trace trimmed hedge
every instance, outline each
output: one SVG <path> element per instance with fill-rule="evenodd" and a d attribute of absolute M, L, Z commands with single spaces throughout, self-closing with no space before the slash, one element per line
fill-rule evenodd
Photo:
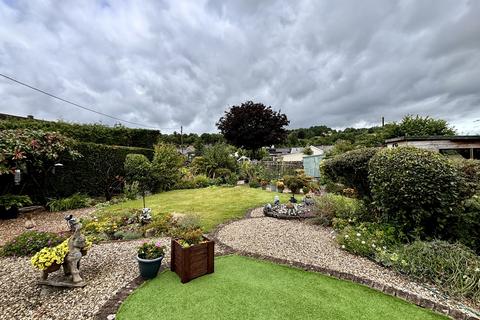
<path fill-rule="evenodd" d="M 32 119 L 19 119 L 9 118 L 5 120 L 0 120 L 0 130 L 11 129 L 39 129 L 50 132 L 54 131 L 79 141 L 101 144 L 149 148 L 153 148 L 154 144 L 158 143 L 161 136 L 160 131 L 156 130 L 141 129 L 135 128 L 130 128 L 120 125 L 116 125 L 112 127 L 100 124 L 83 124 L 69 123 L 61 121 L 54 122 Z"/>
<path fill-rule="evenodd" d="M 458 171 L 447 158 L 436 152 L 411 147 L 388 148 L 380 151 L 370 160 L 370 173 L 369 177 L 374 204 L 382 214 L 382 220 L 387 223 L 391 223 L 401 228 L 403 232 L 412 237 L 429 238 L 433 237 L 446 238 L 451 236 L 450 226 L 458 219 L 462 201 L 463 181 Z"/>
<path fill-rule="evenodd" d="M 87 194 L 91 196 L 104 196 L 109 200 L 113 194 L 120 192 L 123 186 L 124 168 L 124 162 L 127 155 L 133 153 L 142 154 L 152 160 L 154 151 L 150 149 L 115 146 L 102 145 L 98 144 L 76 142 L 71 146 L 82 155 L 79 159 L 69 159 L 62 161 L 63 167 L 59 168 L 55 168 L 55 175 L 51 170 L 46 174 L 33 177 L 29 174 L 22 174 L 22 184 L 18 187 L 13 187 L 13 175 L 4 175 L 0 176 L 0 184 L 8 190 L 12 190 L 18 193 L 29 195 L 36 202 L 46 203 L 49 198 L 67 197 L 77 193 Z"/>
<path fill-rule="evenodd" d="M 115 146 L 102 145 L 91 143 L 77 143 L 74 147 L 82 156 L 80 159 L 66 161 L 63 168 L 54 179 L 55 185 L 54 189 L 58 191 L 62 196 L 66 196 L 76 193 L 84 193 L 93 196 L 104 196 L 109 200 L 114 193 L 121 192 L 123 184 L 123 178 L 125 175 L 124 164 L 127 154 L 144 154 L 147 158 L 152 159 L 154 150 L 150 149 Z"/>
<path fill-rule="evenodd" d="M 333 182 L 340 183 L 350 188 L 354 188 L 361 197 L 366 196 L 370 196 L 370 190 L 368 177 L 369 171 L 368 164 L 370 160 L 379 150 L 378 148 L 364 148 L 360 149 L 352 150 L 329 159 L 322 161 L 321 167 L 322 175 Z"/>

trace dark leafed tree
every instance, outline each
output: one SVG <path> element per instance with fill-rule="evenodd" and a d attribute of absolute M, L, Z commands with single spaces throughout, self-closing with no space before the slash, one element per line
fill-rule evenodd
<path fill-rule="evenodd" d="M 236 146 L 255 151 L 262 147 L 280 143 L 284 141 L 287 135 L 287 131 L 284 127 L 288 125 L 289 121 L 286 115 L 276 111 L 273 111 L 271 107 L 267 107 L 260 103 L 255 103 L 251 101 L 247 101 L 239 106 L 232 106 L 217 123 L 217 126 L 228 142 Z"/>

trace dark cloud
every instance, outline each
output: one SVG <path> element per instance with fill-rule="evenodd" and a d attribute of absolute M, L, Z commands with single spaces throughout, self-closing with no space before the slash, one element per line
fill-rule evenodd
<path fill-rule="evenodd" d="M 295 1 L 222 1 L 24 1 L 0 0 L 0 68 L 1 72 L 80 103 L 121 118 L 159 128 L 179 128 L 180 124 L 190 132 L 215 131 L 215 123 L 227 107 L 248 100 L 260 101 L 288 114 L 293 128 L 320 124 L 339 127 L 378 124 L 382 116 L 391 121 L 398 121 L 407 113 L 444 117 L 464 132 L 480 131 L 474 120 L 480 118 L 480 31 L 480 2 L 473 0 L 414 0 L 392 1 L 377 0 Z M 75 121 L 113 123 L 108 119 L 71 107 L 0 79 L 0 112 L 19 114 L 33 114 L 39 118 Z"/>

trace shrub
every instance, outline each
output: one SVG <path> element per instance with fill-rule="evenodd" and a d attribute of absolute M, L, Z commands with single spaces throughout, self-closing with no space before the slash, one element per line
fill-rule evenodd
<path fill-rule="evenodd" d="M 57 234 L 46 232 L 30 231 L 26 231 L 12 240 L 5 244 L 0 251 L 1 255 L 6 256 L 27 256 L 32 255 L 39 251 L 45 247 L 53 247 L 61 243 L 65 239 Z"/>
<path fill-rule="evenodd" d="M 124 195 L 126 199 L 131 200 L 135 200 L 140 193 L 139 182 L 137 181 L 135 181 L 131 183 L 125 183 L 123 190 Z"/>
<path fill-rule="evenodd" d="M 301 176 L 297 175 L 288 175 L 283 178 L 285 186 L 292 192 L 293 196 L 294 195 L 300 191 L 305 185 L 306 183 L 305 179 Z"/>
<path fill-rule="evenodd" d="M 143 237 L 143 233 L 139 231 L 134 231 L 120 230 L 116 232 L 115 232 L 113 236 L 115 239 L 128 240 L 133 240 L 138 239 Z"/>
<path fill-rule="evenodd" d="M 56 199 L 50 200 L 47 204 L 49 211 L 63 211 L 75 209 L 88 207 L 92 204 L 92 200 L 88 196 L 81 194 L 77 193 L 67 198 Z"/>
<path fill-rule="evenodd" d="M 23 195 L 14 195 L 9 194 L 1 196 L 0 197 L 0 207 L 4 207 L 7 211 L 8 210 L 13 207 L 19 208 L 23 207 L 27 205 L 31 205 L 32 203 L 31 199 L 27 196 Z"/>
<path fill-rule="evenodd" d="M 181 176 L 180 168 L 182 167 L 185 160 L 183 156 L 178 152 L 174 145 L 170 144 L 160 144 L 155 146 L 155 153 L 152 162 L 153 175 L 155 178 L 155 186 L 161 191 L 171 190 L 180 180 Z"/>
<path fill-rule="evenodd" d="M 369 258 L 374 259 L 377 252 L 397 245 L 400 241 L 401 237 L 398 231 L 392 225 L 382 225 L 374 223 L 361 223 L 358 225 L 348 225 L 342 230 L 341 230 L 337 236 L 337 241 L 341 246 L 341 247 L 349 252 Z"/>
<path fill-rule="evenodd" d="M 377 153 L 370 162 L 370 180 L 374 204 L 382 214 L 382 220 L 387 223 L 395 224 L 412 237 L 448 237 L 448 226 L 454 222 L 462 201 L 461 194 L 460 176 L 448 159 L 440 154 L 422 149 L 407 147 L 398 147 L 400 148 L 385 149 Z"/>
<path fill-rule="evenodd" d="M 370 195 L 369 178 L 368 180 L 369 169 L 368 165 L 371 158 L 380 150 L 376 148 L 361 148 L 363 149 L 352 150 L 329 159 L 322 161 L 320 168 L 322 175 L 332 182 L 335 183 L 340 183 L 348 187 L 356 190 L 361 197 Z"/>
<path fill-rule="evenodd" d="M 164 236 L 171 233 L 172 232 L 172 228 L 174 227 L 171 214 L 167 214 L 163 215 L 157 215 L 153 217 L 152 222 L 148 224 L 143 227 L 144 232 L 147 232 L 147 230 L 155 236 Z"/>
<path fill-rule="evenodd" d="M 480 191 L 480 160 L 468 160 L 463 158 L 461 159 L 454 159 L 453 163 L 459 172 L 461 178 L 462 194 L 463 197 L 467 198 L 471 197 Z"/>
<path fill-rule="evenodd" d="M 259 188 L 260 186 L 260 182 L 256 179 L 253 179 L 249 180 L 248 184 L 250 188 Z"/>
<path fill-rule="evenodd" d="M 68 160 L 63 162 L 64 166 L 59 174 L 54 175 L 50 175 L 50 179 L 47 185 L 51 185 L 51 194 L 59 193 L 60 196 L 69 196 L 76 192 L 83 193 L 93 196 L 104 196 L 107 200 L 111 199 L 113 195 L 122 191 L 123 183 L 123 178 L 125 175 L 124 165 L 127 154 L 142 154 L 151 159 L 153 156 L 153 149 L 148 149 L 101 145 L 90 143 L 75 143 L 74 148 L 83 156 L 75 160 Z"/>
<path fill-rule="evenodd" d="M 193 184 L 194 188 L 204 188 L 210 186 L 214 184 L 213 180 L 204 175 L 198 175 L 193 178 Z"/>
<path fill-rule="evenodd" d="M 315 197 L 315 212 L 316 216 L 313 221 L 317 223 L 326 226 L 331 226 L 334 218 L 347 219 L 358 221 L 362 221 L 367 220 L 366 214 L 367 210 L 361 200 L 354 199 L 339 195 L 331 194 L 326 194 Z"/>
<path fill-rule="evenodd" d="M 452 226 L 455 239 L 467 246 L 478 253 L 479 255 L 480 251 L 480 195 L 475 195 L 464 202 L 464 211 L 460 215 L 457 224 Z"/>
<path fill-rule="evenodd" d="M 455 295 L 470 297 L 476 300 L 480 299 L 480 257 L 464 246 L 459 244 L 452 244 L 442 241 L 425 242 L 417 241 L 402 248 L 399 253 L 399 258 L 395 266 L 400 271 L 418 280 L 432 282 L 448 293 Z"/>
<path fill-rule="evenodd" d="M 203 150 L 204 168 L 205 172 L 209 177 L 214 178 L 218 175 L 223 173 L 217 171 L 220 169 L 226 169 L 232 172 L 237 172 L 237 163 L 235 157 L 233 156 L 234 152 L 234 148 L 227 144 L 223 143 L 219 143 L 214 145 L 207 147 Z"/>

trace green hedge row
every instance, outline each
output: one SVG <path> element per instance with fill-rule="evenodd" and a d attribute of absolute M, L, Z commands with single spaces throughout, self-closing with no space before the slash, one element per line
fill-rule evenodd
<path fill-rule="evenodd" d="M 62 161 L 63 167 L 59 168 L 55 168 L 55 173 L 50 170 L 46 175 L 38 176 L 33 176 L 25 173 L 22 177 L 22 184 L 18 187 L 13 187 L 13 175 L 4 175 L 0 176 L 0 184 L 4 185 L 9 184 L 9 190 L 13 193 L 18 193 L 30 195 L 37 202 L 45 202 L 48 198 L 65 197 L 69 196 L 75 193 L 83 193 L 93 196 L 105 196 L 108 200 L 115 193 L 120 192 L 123 184 L 124 170 L 124 162 L 127 155 L 132 153 L 141 154 L 153 159 L 154 149 L 112 146 L 90 143 L 76 142 L 73 147 L 77 151 L 83 156 L 77 159 L 70 159 Z"/>
<path fill-rule="evenodd" d="M 158 143 L 161 136 L 160 131 L 147 129 L 129 128 L 121 125 L 117 125 L 111 127 L 100 124 L 83 124 L 69 123 L 60 121 L 56 122 L 47 121 L 32 119 L 17 119 L 9 118 L 5 120 L 0 120 L 0 130 L 13 129 L 40 129 L 46 131 L 55 131 L 61 133 L 66 136 L 82 142 L 88 142 L 100 144 L 126 146 L 148 148 L 153 148 L 154 144 Z"/>

